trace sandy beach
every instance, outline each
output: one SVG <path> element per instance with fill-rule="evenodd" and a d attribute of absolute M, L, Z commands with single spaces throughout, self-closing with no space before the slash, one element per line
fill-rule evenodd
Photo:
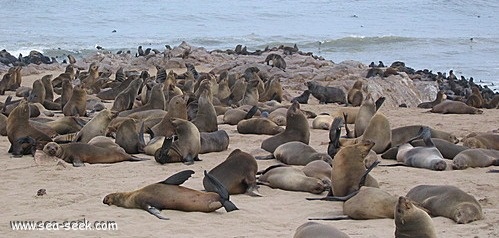
<path fill-rule="evenodd" d="M 84 237 L 149 237 L 153 236 L 174 237 L 292 237 L 296 228 L 312 217 L 329 217 L 342 214 L 342 202 L 306 201 L 306 197 L 320 197 L 327 194 L 316 195 L 303 192 L 292 192 L 260 186 L 259 191 L 264 197 L 251 197 L 247 195 L 232 195 L 231 200 L 240 210 L 228 213 L 222 209 L 209 213 L 164 210 L 160 213 L 171 220 L 160 220 L 142 210 L 108 206 L 101 202 L 108 193 L 131 191 L 160 181 L 181 170 L 192 169 L 196 173 L 182 185 L 194 189 L 202 190 L 203 171 L 211 169 L 227 158 L 233 149 L 240 149 L 255 156 L 269 154 L 260 148 L 261 142 L 270 136 L 262 135 L 243 135 L 238 133 L 235 126 L 220 124 L 219 129 L 226 130 L 230 137 L 229 150 L 200 155 L 201 161 L 189 166 L 179 163 L 160 165 L 151 156 L 139 155 L 152 159 L 144 162 L 125 162 L 113 164 L 87 164 L 83 167 L 53 165 L 37 165 L 32 156 L 26 155 L 21 158 L 12 158 L 7 151 L 10 145 L 6 136 L 0 137 L 0 175 L 3 181 L 0 186 L 2 210 L 1 237 L 53 237 L 57 236 Z M 432 218 L 438 237 L 499 237 L 499 189 L 497 173 L 486 173 L 494 167 L 439 171 L 406 167 L 377 167 L 370 174 L 379 181 L 380 188 L 394 195 L 404 195 L 414 186 L 423 184 L 442 185 L 453 185 L 474 196 L 481 204 L 485 218 L 468 224 L 457 224 L 448 218 L 436 217 Z M 472 132 L 489 132 L 499 129 L 499 109 L 483 109 L 483 115 L 446 115 L 429 113 L 427 109 L 384 106 L 379 110 L 386 115 L 392 128 L 409 125 L 421 124 L 452 133 L 460 139 Z M 11 228 L 10 221 L 75 221 L 84 219 L 92 223 L 96 221 L 114 221 L 118 230 L 96 231 L 63 231 L 16 231 Z M 334 226 L 352 237 L 394 237 L 395 225 L 393 219 L 365 220 L 318 221 Z M 328 131 L 311 128 L 310 146 L 321 152 L 327 152 Z M 324 112 L 331 113 L 341 106 L 334 104 L 321 105 L 317 100 L 311 97 L 309 103 L 301 108 L 318 114 Z M 54 70 L 23 77 L 22 85 L 31 87 L 33 81 L 49 73 L 56 75 L 64 71 Z M 277 163 L 277 160 L 257 161 L 260 170 Z M 297 96 L 300 92 L 284 85 L 291 96 Z M 38 189 L 46 189 L 46 195 L 37 196 Z M 379 158 L 383 165 L 395 162 Z M 14 92 L 7 92 L 0 100 L 3 101 Z M 62 116 L 62 112 L 55 112 L 57 117 Z M 185 68 L 176 71 L 185 73 Z M 453 161 L 447 160 L 449 166 Z"/>

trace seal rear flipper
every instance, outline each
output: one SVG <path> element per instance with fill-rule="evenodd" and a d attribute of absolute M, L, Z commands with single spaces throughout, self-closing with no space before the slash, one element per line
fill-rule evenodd
<path fill-rule="evenodd" d="M 136 162 L 141 161 L 151 160 L 148 158 L 143 158 L 137 157 L 132 155 L 129 159 L 128 161 Z"/>
<path fill-rule="evenodd" d="M 248 187 L 248 188 L 245 194 L 249 195 L 250 196 L 259 197 L 263 197 L 263 195 L 259 193 L 258 188 L 258 186 L 256 185 L 254 186 Z"/>
<path fill-rule="evenodd" d="M 161 211 L 156 208 L 149 205 L 147 205 L 147 208 L 145 210 L 149 212 L 151 214 L 155 216 L 160 219 L 164 220 L 168 220 L 170 219 L 162 216 L 161 216 L 160 212 Z"/>
<path fill-rule="evenodd" d="M 359 190 L 360 188 L 360 187 L 364 186 L 366 181 L 367 175 L 368 175 L 370 171 L 371 172 L 373 168 L 377 166 L 380 162 L 381 161 L 376 161 L 368 168 L 367 169 L 361 178 L 359 182 Z"/>
<path fill-rule="evenodd" d="M 163 181 L 159 182 L 160 183 L 168 185 L 180 185 L 182 184 L 191 177 L 191 175 L 195 173 L 193 170 L 185 170 L 172 175 Z"/>
<path fill-rule="evenodd" d="M 320 198 L 305 198 L 308 200 L 314 200 L 331 201 L 346 201 L 356 195 L 360 191 L 358 190 L 355 191 L 345 196 L 341 197 L 339 197 L 331 195 L 328 194 L 327 196 Z"/>
<path fill-rule="evenodd" d="M 381 97 L 377 99 L 375 103 L 376 109 L 376 111 L 378 111 L 380 107 L 381 107 L 384 102 L 386 98 L 385 97 Z"/>
<path fill-rule="evenodd" d="M 85 166 L 83 162 L 81 160 L 77 159 L 73 159 L 72 162 L 73 166 L 76 167 L 81 167 Z"/>
<path fill-rule="evenodd" d="M 239 210 L 229 199 L 229 193 L 228 191 L 220 181 L 210 174 L 205 170 L 204 173 L 205 177 L 209 178 L 208 179 L 207 181 L 211 183 L 215 191 L 220 197 L 220 201 L 227 212 L 230 212 L 235 210 Z"/>
<path fill-rule="evenodd" d="M 249 119 L 253 117 L 256 113 L 258 111 L 258 107 L 257 106 L 253 106 L 247 113 L 244 118 L 245 119 Z"/>
<path fill-rule="evenodd" d="M 327 218 L 308 218 L 308 220 L 349 220 L 353 219 L 346 215 L 342 215 L 344 216 L 339 216 Z"/>
<path fill-rule="evenodd" d="M 271 170 L 275 168 L 282 167 L 286 167 L 289 165 L 283 164 L 275 164 L 277 165 L 272 165 L 267 168 L 266 169 L 262 171 L 259 171 L 255 174 L 260 175 L 264 174 Z"/>

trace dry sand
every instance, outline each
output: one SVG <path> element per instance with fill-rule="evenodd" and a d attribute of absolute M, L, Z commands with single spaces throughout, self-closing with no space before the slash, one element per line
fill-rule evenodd
<path fill-rule="evenodd" d="M 1 209 L 0 237 L 51 237 L 58 236 L 81 237 L 102 237 L 113 236 L 148 237 L 152 236 L 173 237 L 292 237 L 296 228 L 310 217 L 328 217 L 342 214 L 342 202 L 308 201 L 304 198 L 324 196 L 300 192 L 292 192 L 261 186 L 259 190 L 265 197 L 252 197 L 245 195 L 235 195 L 230 198 L 241 209 L 227 214 L 222 208 L 213 213 L 187 212 L 164 210 L 162 214 L 171 220 L 160 220 L 142 210 L 108 206 L 102 203 L 104 196 L 113 192 L 131 191 L 162 180 L 181 170 L 192 169 L 196 173 L 183 185 L 195 189 L 202 189 L 203 170 L 209 170 L 225 159 L 232 150 L 239 148 L 254 155 L 268 154 L 260 148 L 261 141 L 268 137 L 263 135 L 239 135 L 234 126 L 220 125 L 219 129 L 225 129 L 230 135 L 229 149 L 223 152 L 200 155 L 201 161 L 189 166 L 180 163 L 160 165 L 153 160 L 142 162 L 126 162 L 114 164 L 98 164 L 77 168 L 70 166 L 36 165 L 33 157 L 11 158 L 7 151 L 10 145 L 6 137 L 0 137 Z M 404 195 L 413 187 L 421 184 L 454 185 L 475 196 L 483 207 L 485 219 L 467 224 L 457 224 L 448 218 L 434 217 L 433 221 L 439 237 L 499 237 L 499 173 L 485 173 L 492 168 L 467 169 L 460 171 L 440 171 L 403 167 L 377 167 L 371 173 L 380 183 L 381 188 L 394 195 Z M 407 125 L 422 124 L 453 133 L 460 138 L 472 132 L 485 132 L 499 129 L 499 110 L 484 110 L 483 115 L 446 115 L 426 113 L 427 109 L 405 108 L 384 108 L 380 110 L 387 115 L 392 128 Z M 105 231 L 61 231 L 23 231 L 12 231 L 9 221 L 71 221 L 83 219 L 90 221 L 115 221 L 119 230 Z M 338 228 L 352 237 L 393 237 L 395 227 L 393 219 L 366 220 L 322 221 Z M 327 151 L 328 131 L 312 129 L 310 145 L 320 151 Z M 312 99 L 310 104 L 302 107 L 317 113 L 333 111 L 336 105 L 318 105 L 316 100 Z M 33 79 L 41 78 L 42 74 L 24 77 L 23 85 L 31 86 Z M 277 161 L 258 161 L 259 169 L 264 169 Z M 46 195 L 37 198 L 36 194 L 39 189 L 46 189 Z M 380 159 L 385 164 L 394 162 Z"/>

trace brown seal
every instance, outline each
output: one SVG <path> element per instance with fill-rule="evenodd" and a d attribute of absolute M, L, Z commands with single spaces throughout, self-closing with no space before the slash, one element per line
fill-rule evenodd
<path fill-rule="evenodd" d="M 278 102 L 282 102 L 284 98 L 283 97 L 284 92 L 279 78 L 273 78 L 266 82 L 265 90 L 264 93 L 260 95 L 259 101 L 262 102 L 273 100 L 277 101 Z"/>
<path fill-rule="evenodd" d="M 75 87 L 72 91 L 71 97 L 68 102 L 64 105 L 63 110 L 63 114 L 66 116 L 86 116 L 86 113 L 87 93 L 84 88 L 79 87 Z"/>
<path fill-rule="evenodd" d="M 330 187 L 331 185 L 331 163 L 329 163 L 323 160 L 315 160 L 310 162 L 305 166 L 302 169 L 302 170 L 306 176 L 316 178 L 322 181 Z"/>
<path fill-rule="evenodd" d="M 405 143 L 418 135 L 423 125 L 411 125 L 409 126 L 405 126 L 392 129 L 391 136 L 392 140 L 391 145 L 392 147 L 400 145 Z M 430 127 L 431 137 L 433 138 L 437 138 L 445 140 L 455 144 L 459 142 L 456 136 L 452 134 L 447 132 L 434 129 Z"/>
<path fill-rule="evenodd" d="M 332 168 L 332 174 L 331 178 L 333 195 L 341 197 L 352 193 L 359 189 L 359 182 L 366 172 L 367 170 L 365 166 L 364 159 L 374 145 L 374 142 L 367 140 L 363 140 L 356 144 L 343 147 L 337 152 L 333 159 Z M 378 183 L 372 176 L 368 174 L 365 181 L 365 185 L 371 187 L 378 187 Z"/>
<path fill-rule="evenodd" d="M 480 148 L 478 149 L 468 149 L 461 152 L 456 155 L 453 159 L 453 163 L 452 168 L 456 170 L 466 169 L 467 168 L 486 167 L 494 165 L 499 166 L 499 150 L 485 149 Z"/>
<path fill-rule="evenodd" d="M 482 108 L 484 105 L 484 100 L 478 87 L 476 86 L 472 86 L 472 93 L 468 98 L 466 101 L 466 104 L 472 107 L 478 108 Z"/>
<path fill-rule="evenodd" d="M 253 106 L 257 105 L 259 101 L 259 97 L 258 86 L 260 82 L 259 80 L 250 80 L 246 86 L 245 92 L 242 99 L 239 101 L 238 102 L 238 103 L 240 106 L 245 105 L 249 105 Z"/>
<path fill-rule="evenodd" d="M 160 210 L 169 209 L 191 212 L 212 212 L 222 207 L 228 212 L 239 209 L 229 200 L 229 195 L 227 191 L 220 182 L 210 175 L 205 173 L 205 175 L 208 179 L 216 188 L 216 192 L 203 192 L 180 186 L 195 172 L 191 170 L 184 170 L 173 175 L 161 182 L 149 185 L 138 190 L 130 192 L 112 193 L 105 196 L 103 203 L 109 205 L 115 205 L 120 207 L 129 208 L 142 209 L 161 219 L 168 219 L 160 215 Z"/>
<path fill-rule="evenodd" d="M 211 82 L 205 79 L 200 86 L 200 95 L 198 99 L 198 110 L 195 118 L 191 120 L 194 125 L 198 128 L 200 132 L 210 132 L 217 131 L 218 129 L 217 119 L 217 115 L 212 102 L 213 98 L 211 90 Z"/>
<path fill-rule="evenodd" d="M 201 148 L 200 139 L 200 133 L 196 126 L 189 121 L 177 118 L 171 121 L 175 128 L 176 135 L 165 139 L 163 144 L 161 148 L 156 151 L 154 156 L 157 162 L 161 164 L 177 162 L 183 162 L 187 164 L 192 164 L 194 161 L 199 160 L 198 155 Z"/>
<path fill-rule="evenodd" d="M 306 144 L 310 143 L 309 142 L 310 136 L 309 125 L 307 119 L 303 113 L 300 109 L 300 104 L 295 101 L 288 109 L 286 119 L 287 123 L 284 131 L 276 135 L 266 139 L 261 143 L 261 148 L 269 152 L 273 153 L 278 146 L 287 142 L 292 141 L 300 141 Z"/>
<path fill-rule="evenodd" d="M 423 127 L 421 130 L 421 136 L 425 143 L 425 146 L 415 147 L 410 144 L 411 143 L 406 143 L 399 146 L 397 156 L 397 161 L 401 162 L 406 165 L 411 167 L 422 168 L 439 171 L 445 170 L 447 168 L 447 164 L 443 158 L 443 156 L 440 152 L 435 146 L 430 136 L 430 131 L 428 127 Z"/>
<path fill-rule="evenodd" d="M 61 96 L 59 99 L 61 107 L 62 108 L 65 106 L 72 96 L 73 90 L 73 86 L 69 79 L 66 79 L 66 78 L 62 80 L 61 92 Z"/>
<path fill-rule="evenodd" d="M 346 104 L 347 101 L 345 93 L 342 89 L 335 87 L 326 87 L 319 84 L 318 82 L 314 81 L 310 81 L 306 83 L 306 85 L 313 96 L 318 99 L 321 104 L 332 103 Z"/>
<path fill-rule="evenodd" d="M 347 96 L 348 100 L 348 102 L 351 106 L 356 107 L 360 106 L 362 104 L 363 98 L 362 90 L 363 82 L 362 80 L 357 80 L 352 87 L 348 92 Z"/>
<path fill-rule="evenodd" d="M 258 170 L 257 162 L 253 156 L 238 149 L 231 151 L 228 158 L 208 172 L 211 175 L 221 182 L 230 194 L 241 194 L 245 193 L 252 196 L 260 196 L 257 190 L 256 178 L 256 174 Z M 206 191 L 212 192 L 216 191 L 214 186 L 206 176 L 203 180 L 203 185 Z"/>
<path fill-rule="evenodd" d="M 424 208 L 428 210 L 430 215 L 435 216 L 443 216 L 451 219 L 460 224 L 464 224 L 483 219 L 483 214 L 482 209 L 478 201 L 471 195 L 454 186 L 444 185 L 420 185 L 413 188 L 407 193 L 406 197 L 420 204 Z"/>
<path fill-rule="evenodd" d="M 383 153 L 387 149 L 388 149 L 391 143 L 392 138 L 391 137 L 391 131 L 390 124 L 388 120 L 385 115 L 378 111 L 371 119 L 361 138 L 373 141 L 375 144 L 372 149 L 375 153 Z"/>
<path fill-rule="evenodd" d="M 163 90 L 163 84 L 157 84 L 151 89 L 151 93 L 149 99 L 146 104 L 143 105 L 129 110 L 122 111 L 117 115 L 120 117 L 128 116 L 129 115 L 136 112 L 145 111 L 153 109 L 159 109 L 164 110 L 165 106 L 165 97 L 162 90 Z"/>
<path fill-rule="evenodd" d="M 284 129 L 276 124 L 276 123 L 272 121 L 267 118 L 251 118 L 249 119 L 240 121 L 237 125 L 237 129 L 238 133 L 243 134 L 258 134 L 275 135 L 284 131 Z"/>
<path fill-rule="evenodd" d="M 288 109 L 286 108 L 278 108 L 269 113 L 268 118 L 280 126 L 285 126 L 287 122 L 286 116 L 287 118 L 287 113 Z M 306 112 L 301 111 L 304 113 Z"/>
<path fill-rule="evenodd" d="M 370 93 L 368 93 L 365 99 L 360 107 L 355 120 L 355 128 L 354 135 L 355 137 L 359 137 L 363 134 L 369 123 L 371 119 L 374 115 L 376 112 L 376 106 L 372 97 Z"/>
<path fill-rule="evenodd" d="M 101 135 L 105 135 L 108 126 L 111 121 L 116 115 L 116 114 L 113 115 L 109 109 L 106 109 L 101 111 L 97 114 L 87 123 L 83 127 L 77 134 L 74 140 L 78 142 L 86 143 L 92 139 L 93 137 Z"/>
<path fill-rule="evenodd" d="M 244 107 L 234 108 L 235 109 L 230 108 L 225 112 L 223 118 L 223 122 L 230 125 L 236 125 L 241 121 L 245 119 L 249 119 L 253 117 L 257 112 L 258 111 L 258 107 L 254 106 L 249 110 L 245 110 L 245 108 Z"/>
<path fill-rule="evenodd" d="M 213 152 L 218 152 L 227 150 L 230 140 L 229 141 L 229 136 L 225 130 L 217 130 L 219 131 L 211 132 L 200 132 L 201 148 L 199 152 L 199 154 L 203 154 Z"/>
<path fill-rule="evenodd" d="M 472 148 L 479 148 L 490 149 L 499 150 L 499 134 L 495 133 L 472 133 L 462 140 L 464 146 L 466 146 Z"/>
<path fill-rule="evenodd" d="M 47 155 L 51 156 L 55 156 L 67 162 L 72 164 L 76 167 L 84 166 L 83 162 L 92 164 L 97 163 L 113 163 L 125 161 L 138 161 L 149 160 L 135 157 L 123 152 L 121 149 L 105 148 L 85 143 L 78 142 L 74 142 L 65 144 L 58 144 L 54 142 L 49 142 L 44 146 L 43 150 Z"/>
<path fill-rule="evenodd" d="M 286 63 L 282 56 L 274 53 L 269 53 L 271 54 L 268 54 L 264 62 L 268 65 L 270 65 L 270 61 L 272 61 L 272 67 L 275 67 L 285 71 L 286 67 Z"/>
<path fill-rule="evenodd" d="M 289 166 L 278 165 L 276 166 L 272 166 L 266 169 L 263 174 L 259 176 L 257 180 L 258 184 L 266 185 L 272 188 L 278 188 L 283 190 L 292 191 L 299 191 L 308 192 L 316 194 L 319 194 L 329 189 L 328 184 L 323 181 L 313 177 L 309 177 L 305 175 L 303 171 L 298 168 Z"/>
<path fill-rule="evenodd" d="M 141 78 L 137 78 L 132 81 L 128 86 L 128 87 L 117 95 L 113 103 L 111 110 L 114 112 L 119 112 L 132 109 L 133 106 L 136 98 L 138 94 L 139 90 L 142 85 L 143 81 Z"/>
<path fill-rule="evenodd" d="M 378 188 L 362 186 L 357 194 L 344 202 L 343 207 L 343 213 L 349 217 L 353 219 L 358 219 L 360 220 L 369 219 L 394 218 L 394 208 L 397 202 L 397 197 L 390 194 Z"/>
<path fill-rule="evenodd" d="M 40 81 L 42 80 L 35 80 L 32 85 L 32 89 L 28 98 L 28 102 L 33 103 L 43 103 L 45 99 L 45 96 L 46 92 L 43 83 Z"/>
<path fill-rule="evenodd" d="M 6 130 L 8 139 L 11 144 L 9 151 L 14 157 L 18 157 L 24 154 L 33 154 L 36 149 L 35 145 L 23 143 L 20 139 L 24 139 L 28 137 L 32 139 L 37 144 L 41 146 L 45 145 L 47 143 L 53 141 L 49 136 L 32 126 L 29 122 L 30 113 L 30 109 L 27 101 L 21 100 L 16 108 L 14 108 L 7 118 L 6 125 Z"/>
<path fill-rule="evenodd" d="M 482 114 L 483 112 L 482 110 L 466 105 L 464 102 L 447 100 L 434 106 L 434 107 L 429 111 L 433 113 L 450 114 Z"/>
<path fill-rule="evenodd" d="M 116 132 L 115 142 L 124 149 L 126 153 L 135 154 L 142 153 L 144 148 L 145 144 L 143 136 L 144 132 L 143 133 L 144 128 L 143 123 L 139 134 L 137 134 L 137 130 L 136 125 L 134 119 L 128 118 L 121 123 Z"/>
<path fill-rule="evenodd" d="M 432 108 L 436 105 L 437 105 L 442 102 L 446 99 L 446 94 L 445 96 L 444 91 L 440 90 L 442 91 L 437 92 L 437 96 L 435 100 L 430 102 L 424 102 L 417 105 L 418 108 L 425 108 L 427 109 Z"/>
<path fill-rule="evenodd" d="M 318 223 L 316 222 L 306 222 L 298 227 L 295 232 L 293 238 L 320 238 L 324 237 L 324 238 L 328 237 L 341 238 L 347 238 L 351 237 L 349 236 L 343 232 L 332 226 Z"/>
<path fill-rule="evenodd" d="M 315 149 L 308 145 L 302 142 L 298 141 L 291 141 L 280 145 L 277 147 L 273 153 L 273 157 L 278 160 L 286 164 L 291 165 L 301 165 L 305 166 L 310 162 L 316 160 L 322 160 L 330 164 L 332 163 L 332 158 L 326 153 L 318 153 Z"/>
<path fill-rule="evenodd" d="M 414 205 L 411 201 L 404 197 L 400 196 L 394 210 L 395 226 L 396 226 L 395 233 L 395 237 L 398 238 L 423 237 L 428 238 L 435 238 L 437 237 L 436 233 L 431 217 L 423 210 Z"/>

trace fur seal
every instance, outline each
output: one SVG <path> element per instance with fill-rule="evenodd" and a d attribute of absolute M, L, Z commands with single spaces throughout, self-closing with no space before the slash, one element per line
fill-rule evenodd
<path fill-rule="evenodd" d="M 348 238 L 351 236 L 349 236 L 343 232 L 332 226 L 318 223 L 316 222 L 306 222 L 298 227 L 295 232 L 293 238 Z"/>
<path fill-rule="evenodd" d="M 362 80 L 357 80 L 352 87 L 348 92 L 347 96 L 348 100 L 348 102 L 351 106 L 356 107 L 360 106 L 362 104 L 363 98 L 362 90 L 363 82 Z"/>
<path fill-rule="evenodd" d="M 309 90 L 305 90 L 302 94 L 292 99 L 291 102 L 297 101 L 298 103 L 303 104 L 308 104 L 309 97 L 311 93 Z"/>
<path fill-rule="evenodd" d="M 111 121 L 116 115 L 116 114 L 113 115 L 109 109 L 104 109 L 97 114 L 79 131 L 74 139 L 74 141 L 85 143 L 91 140 L 94 136 L 105 135 L 108 126 Z"/>
<path fill-rule="evenodd" d="M 310 162 L 316 160 L 322 160 L 330 164 L 332 163 L 332 158 L 326 153 L 319 153 L 309 145 L 304 143 L 300 141 L 292 141 L 285 143 L 278 146 L 270 157 L 266 157 L 265 159 L 274 158 L 285 164 L 292 165 L 301 165 L 305 166 Z"/>
<path fill-rule="evenodd" d="M 149 185 L 140 189 L 131 192 L 113 193 L 106 195 L 103 200 L 103 204 L 121 206 L 119 207 L 142 209 L 147 211 L 151 214 L 161 219 L 168 219 L 160 215 L 160 210 L 171 209 L 185 211 L 211 212 L 217 210 L 223 206 L 227 212 L 233 211 L 238 209 L 229 199 L 229 194 L 222 184 L 213 177 L 205 172 L 205 175 L 208 179 L 216 188 L 216 192 L 203 192 L 180 186 L 195 172 L 191 170 L 184 170 L 173 175 L 161 182 Z"/>
<path fill-rule="evenodd" d="M 241 107 L 233 109 L 231 108 L 227 110 L 224 114 L 223 118 L 223 122 L 230 125 L 236 125 L 241 121 L 245 119 L 249 119 L 253 117 L 257 112 L 258 110 L 258 106 L 254 106 L 248 111 Z"/>
<path fill-rule="evenodd" d="M 310 81 L 306 83 L 306 85 L 313 96 L 318 99 L 321 104 L 332 103 L 346 104 L 346 96 L 344 91 L 339 88 L 335 87 L 326 87 L 319 84 L 318 82 L 314 81 Z"/>
<path fill-rule="evenodd" d="M 186 101 L 184 97 L 180 95 L 172 97 L 169 102 L 167 108 L 168 113 L 164 115 L 162 120 L 157 124 L 150 128 L 152 133 L 156 136 L 166 136 L 168 137 L 174 134 L 174 128 L 171 122 L 171 118 L 178 118 L 182 119 L 187 120 L 187 112 Z"/>
<path fill-rule="evenodd" d="M 394 214 L 393 210 L 397 202 L 397 197 L 390 194 L 378 188 L 362 186 L 359 190 L 357 194 L 344 202 L 343 207 L 343 213 L 349 217 L 353 219 L 357 219 L 361 220 L 365 219 L 369 219 L 394 218 Z"/>
<path fill-rule="evenodd" d="M 149 98 L 146 104 L 143 105 L 129 110 L 122 111 L 117 115 L 120 117 L 128 116 L 129 115 L 136 112 L 145 111 L 153 109 L 159 109 L 164 110 L 165 106 L 165 97 L 162 90 L 163 90 L 163 84 L 155 84 L 151 90 L 151 93 Z"/>
<path fill-rule="evenodd" d="M 329 163 L 323 160 L 315 160 L 310 162 L 305 166 L 302 169 L 302 170 L 306 176 L 316 178 L 322 181 L 328 185 L 330 188 L 331 184 L 331 163 Z"/>
<path fill-rule="evenodd" d="M 80 87 L 77 87 L 73 88 L 71 96 L 69 100 L 63 107 L 63 114 L 66 116 L 86 116 L 87 112 L 86 111 L 87 98 L 87 94 L 86 90 Z"/>
<path fill-rule="evenodd" d="M 300 141 L 308 145 L 310 137 L 309 125 L 307 119 L 303 113 L 300 109 L 299 103 L 295 102 L 288 108 L 286 118 L 287 123 L 284 131 L 276 135 L 266 139 L 261 143 L 261 148 L 269 152 L 273 153 L 278 146 L 287 142 L 292 141 Z"/>
<path fill-rule="evenodd" d="M 468 149 L 461 152 L 454 157 L 453 160 L 452 168 L 456 170 L 460 170 L 465 169 L 469 167 L 473 168 L 480 167 L 486 167 L 494 165 L 499 167 L 499 151 L 491 149 L 484 149 L 481 148 L 477 149 Z"/>
<path fill-rule="evenodd" d="M 143 136 L 144 127 L 143 122 L 139 134 L 137 134 L 137 130 L 134 118 L 133 120 L 130 118 L 123 121 L 118 128 L 116 132 L 115 142 L 124 149 L 126 153 L 135 154 L 142 153 L 144 148 L 145 144 Z"/>
<path fill-rule="evenodd" d="M 218 152 L 222 151 L 227 150 L 227 149 L 229 145 L 229 136 L 225 130 L 217 130 L 219 131 L 211 132 L 200 132 L 201 150 L 200 148 L 199 154 L 203 154 L 213 152 Z"/>
<path fill-rule="evenodd" d="M 156 161 L 161 164 L 177 162 L 183 162 L 187 164 L 192 164 L 194 161 L 199 160 L 198 155 L 201 148 L 200 133 L 196 126 L 189 121 L 177 118 L 171 120 L 171 122 L 175 128 L 176 135 L 165 139 L 163 144 L 161 148 L 156 151 L 154 156 Z M 175 138 L 178 137 L 178 140 Z"/>
<path fill-rule="evenodd" d="M 432 141 L 437 149 L 438 149 L 444 158 L 447 159 L 452 160 L 456 155 L 465 150 L 469 148 L 467 147 L 455 144 L 443 139 L 437 138 L 432 138 Z M 396 159 L 396 155 L 398 151 L 398 146 L 396 146 L 389 149 L 383 153 L 381 157 L 384 159 Z M 421 146 L 425 146 L 425 144 L 423 140 L 419 139 L 417 140 L 412 141 L 408 142 L 413 146 L 416 147 Z"/>
<path fill-rule="evenodd" d="M 441 90 L 437 92 L 437 96 L 435 100 L 430 102 L 424 102 L 417 105 L 418 108 L 425 108 L 427 109 L 432 108 L 442 102 L 446 99 L 446 94 L 445 96 L 444 91 Z"/>
<path fill-rule="evenodd" d="M 268 54 L 264 62 L 268 65 L 270 65 L 270 61 L 272 61 L 272 67 L 275 67 L 283 70 L 284 72 L 286 68 L 286 63 L 282 56 L 274 53 L 269 53 L 271 54 Z"/>
<path fill-rule="evenodd" d="M 260 196 L 257 190 L 256 175 L 258 168 L 257 162 L 252 155 L 242 151 L 239 149 L 234 149 L 224 161 L 208 172 L 211 175 L 221 182 L 231 195 L 234 194 L 241 194 L 245 193 L 252 196 Z M 210 182 L 206 176 L 203 180 L 203 185 L 206 191 L 215 191 L 214 185 Z"/>
<path fill-rule="evenodd" d="M 276 166 L 272 166 L 266 169 L 263 174 L 259 176 L 257 180 L 258 184 L 266 185 L 272 188 L 278 188 L 283 190 L 292 191 L 299 191 L 308 192 L 316 194 L 319 194 L 329 189 L 329 184 L 327 182 L 320 180 L 316 178 L 306 176 L 303 171 L 295 167 L 278 165 Z"/>
<path fill-rule="evenodd" d="M 372 149 L 372 150 L 378 154 L 383 152 L 388 149 L 391 143 L 392 138 L 391 137 L 391 131 L 389 122 L 385 115 L 378 111 L 370 120 L 368 125 L 363 133 L 362 138 L 373 141 L 375 144 Z"/>
<path fill-rule="evenodd" d="M 484 112 L 481 110 L 467 105 L 463 102 L 457 101 L 446 100 L 434 106 L 434 107 L 429 111 L 433 113 L 450 114 L 481 114 Z"/>
<path fill-rule="evenodd" d="M 472 107 L 478 108 L 482 108 L 484 105 L 484 100 L 478 87 L 477 86 L 473 86 L 471 87 L 472 93 L 468 98 L 466 101 L 466 104 Z"/>
<path fill-rule="evenodd" d="M 43 147 L 43 151 L 50 156 L 55 156 L 67 162 L 72 164 L 76 167 L 84 166 L 83 162 L 92 164 L 97 163 L 113 163 L 125 161 L 138 161 L 149 160 L 132 156 L 124 152 L 120 149 L 105 148 L 85 143 L 78 142 L 74 142 L 66 144 L 58 144 L 54 142 L 49 142 Z"/>
<path fill-rule="evenodd" d="M 425 143 L 425 146 L 417 147 L 413 147 L 409 142 L 399 146 L 397 157 L 397 161 L 401 162 L 405 165 L 412 167 L 429 169 L 439 171 L 445 170 L 448 164 L 443 160 L 443 156 L 435 146 L 431 139 L 430 130 L 428 127 L 422 127 L 420 136 L 421 136 Z"/>
<path fill-rule="evenodd" d="M 356 137 L 360 137 L 364 132 L 368 125 L 371 119 L 374 115 L 376 112 L 376 107 L 374 103 L 373 99 L 370 93 L 368 93 L 365 100 L 364 100 L 359 109 L 355 120 L 354 136 Z"/>
<path fill-rule="evenodd" d="M 276 123 L 272 121 L 267 118 L 249 118 L 251 119 L 241 120 L 237 125 L 237 129 L 238 133 L 243 134 L 258 134 L 275 135 L 280 133 L 284 131 L 284 128 L 280 127 Z"/>
<path fill-rule="evenodd" d="M 265 85 L 265 89 L 264 93 L 260 95 L 259 101 L 262 102 L 273 100 L 274 100 L 280 103 L 284 100 L 283 95 L 284 94 L 281 83 L 279 78 L 271 78 Z"/>
<path fill-rule="evenodd" d="M 119 112 L 132 109 L 133 105 L 134 105 L 135 99 L 138 95 L 138 93 L 143 82 L 144 81 L 140 78 L 135 78 L 128 86 L 128 87 L 117 95 L 113 103 L 111 110 L 114 112 Z"/>
<path fill-rule="evenodd" d="M 217 131 L 218 129 L 217 119 L 217 115 L 212 102 L 213 97 L 210 89 L 211 85 L 210 81 L 204 80 L 200 86 L 200 95 L 198 99 L 198 110 L 195 118 L 191 120 L 194 125 L 198 128 L 200 132 L 210 132 Z"/>
<path fill-rule="evenodd" d="M 483 214 L 481 206 L 475 198 L 471 195 L 454 186 L 446 185 L 420 185 L 413 188 L 407 193 L 406 197 L 422 205 L 422 207 L 428 210 L 430 215 L 435 216 L 443 216 L 451 219 L 460 224 L 464 224 L 483 219 Z"/>
<path fill-rule="evenodd" d="M 473 134 L 469 135 L 465 138 L 463 138 L 463 145 L 468 147 L 471 148 L 479 148 L 490 149 L 499 150 L 499 134 L 493 133 L 480 133 L 476 134 L 472 133 Z"/>
<path fill-rule="evenodd" d="M 395 238 L 409 238 L 414 237 L 437 238 L 436 232 L 431 218 L 425 211 L 421 209 L 414 205 L 411 201 L 404 197 L 400 196 L 394 210 L 395 226 L 396 226 L 395 233 Z"/>
<path fill-rule="evenodd" d="M 21 100 L 18 105 L 18 106 L 14 108 L 7 118 L 6 123 L 6 130 L 8 139 L 11 144 L 9 151 L 15 157 L 19 157 L 25 154 L 35 154 L 36 146 L 29 143 L 27 145 L 20 140 L 28 137 L 32 139 L 38 145 L 42 146 L 49 142 L 53 141 L 49 136 L 34 127 L 29 123 L 30 113 L 30 109 L 27 101 Z"/>
<path fill-rule="evenodd" d="M 392 129 L 391 136 L 392 140 L 391 145 L 392 147 L 397 146 L 403 144 L 407 142 L 418 135 L 423 125 L 412 125 L 408 126 L 405 126 Z M 439 130 L 434 129 L 430 127 L 431 137 L 434 138 L 439 138 L 450 142 L 455 144 L 459 142 L 456 136 L 450 133 Z"/>
<path fill-rule="evenodd" d="M 356 144 L 343 147 L 334 155 L 332 166 L 332 174 L 331 178 L 333 195 L 341 197 L 352 193 L 359 189 L 359 182 L 367 170 L 365 167 L 364 159 L 374 145 L 374 142 L 367 140 L 363 140 Z M 368 174 L 365 181 L 365 185 L 371 187 L 379 187 L 377 181 L 372 176 Z"/>
<path fill-rule="evenodd" d="M 312 122 L 312 128 L 314 129 L 318 129 L 329 130 L 332 122 L 333 122 L 334 118 L 328 114 L 321 114 L 314 118 L 314 119 Z"/>

